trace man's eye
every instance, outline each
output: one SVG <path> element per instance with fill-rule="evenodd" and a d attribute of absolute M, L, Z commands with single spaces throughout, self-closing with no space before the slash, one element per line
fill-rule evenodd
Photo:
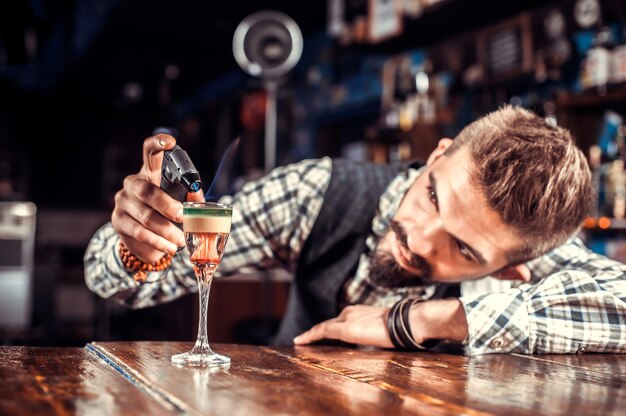
<path fill-rule="evenodd" d="M 467 259 L 471 261 L 473 261 L 473 257 L 471 252 L 467 247 L 466 245 L 457 241 L 457 245 L 460 253 Z"/>
<path fill-rule="evenodd" d="M 437 195 L 433 189 L 432 187 L 428 186 L 427 189 L 429 200 L 435 205 L 437 205 L 438 204 Z"/>

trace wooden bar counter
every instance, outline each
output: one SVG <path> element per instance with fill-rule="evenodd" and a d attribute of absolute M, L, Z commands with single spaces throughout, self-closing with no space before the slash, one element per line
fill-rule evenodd
<path fill-rule="evenodd" d="M 626 414 L 626 355 L 599 354 L 526 356 L 513 354 L 475 356 L 471 357 L 450 353 L 406 353 L 383 350 L 327 346 L 275 348 L 248 345 L 214 344 L 214 350 L 231 356 L 232 362 L 229 369 L 212 370 L 177 367 L 170 362 L 171 355 L 189 350 L 192 343 L 168 342 L 93 342 L 82 348 L 0 347 L 0 414 L 5 415 L 117 415 L 152 415 L 171 414 L 214 415 L 401 415 L 405 414 L 444 415 L 453 414 L 476 415 L 599 415 Z"/>

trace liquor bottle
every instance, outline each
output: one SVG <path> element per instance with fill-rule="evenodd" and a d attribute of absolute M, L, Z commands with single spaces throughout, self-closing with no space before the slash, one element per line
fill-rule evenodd
<path fill-rule="evenodd" d="M 618 142 L 620 126 L 623 126 L 624 120 L 620 114 L 611 110 L 604 111 L 604 113 L 597 142 L 602 152 L 602 161 L 612 161 L 618 158 L 620 150 L 618 146 Z"/>
<path fill-rule="evenodd" d="M 603 26 L 597 32 L 593 40 L 593 46 L 588 51 L 584 62 L 583 73 L 583 86 L 587 91 L 602 95 L 606 94 L 609 81 L 611 60 L 611 55 L 610 32 L 608 27 Z"/>
<path fill-rule="evenodd" d="M 615 89 L 622 89 L 626 88 L 626 43 L 618 45 L 612 50 L 611 59 L 610 82 Z M 625 35 L 626 38 L 626 32 Z"/>
<path fill-rule="evenodd" d="M 606 197 L 611 208 L 612 217 L 616 219 L 624 219 L 626 208 L 626 192 L 624 166 L 624 162 L 621 160 L 614 160 L 610 165 L 607 180 L 607 188 Z"/>
<path fill-rule="evenodd" d="M 602 214 L 604 202 L 604 193 L 601 156 L 602 154 L 601 148 L 597 145 L 592 145 L 589 150 L 589 162 L 592 174 L 592 184 L 594 199 L 590 215 L 594 218 L 599 218 Z"/>

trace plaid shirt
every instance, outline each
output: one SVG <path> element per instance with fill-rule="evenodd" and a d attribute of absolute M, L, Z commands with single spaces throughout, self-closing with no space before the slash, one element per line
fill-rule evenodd
<path fill-rule="evenodd" d="M 496 281 L 496 287 L 483 284 L 491 278 L 463 283 L 461 300 L 467 316 L 469 334 L 466 347 L 469 354 L 502 352 L 537 353 L 569 353 L 581 350 L 603 352 L 626 352 L 626 266 L 588 250 L 577 237 L 562 246 L 545 255 L 527 263 L 532 272 L 532 283 L 513 286 L 505 282 Z M 281 267 L 291 272 L 295 271 L 300 253 L 319 213 L 330 178 L 333 162 L 328 158 L 317 160 L 308 160 L 276 169 L 265 178 L 248 183 L 234 196 L 232 229 L 225 254 L 218 271 L 218 276 Z M 177 253 L 167 276 L 156 284 L 137 284 L 122 265 L 117 252 L 119 239 L 109 222 L 93 236 L 85 254 L 85 277 L 88 288 L 105 298 L 111 298 L 130 307 L 141 308 L 168 301 L 198 289 L 190 262 L 184 253 Z M 435 291 L 435 285 L 391 290 L 375 286 L 368 278 L 369 257 L 386 231 L 404 195 L 421 171 L 413 170 L 398 175 L 383 194 L 355 276 L 348 276 L 340 294 L 340 305 L 357 304 L 388 305 L 405 296 L 429 299 Z"/>

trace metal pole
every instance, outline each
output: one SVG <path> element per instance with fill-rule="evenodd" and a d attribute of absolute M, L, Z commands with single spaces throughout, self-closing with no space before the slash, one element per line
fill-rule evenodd
<path fill-rule="evenodd" d="M 265 127 L 265 173 L 267 173 L 275 167 L 276 163 L 276 159 L 277 123 L 277 83 L 273 80 L 264 81 L 267 95 L 266 100 Z"/>
<path fill-rule="evenodd" d="M 265 174 L 269 173 L 276 165 L 277 117 L 277 82 L 274 80 L 265 80 L 264 84 L 266 89 L 265 133 Z M 266 270 L 263 274 L 264 279 L 262 284 L 263 310 L 262 314 L 265 326 L 265 330 L 267 327 L 268 343 L 273 335 L 270 330 L 272 321 L 272 291 L 274 270 Z"/>

